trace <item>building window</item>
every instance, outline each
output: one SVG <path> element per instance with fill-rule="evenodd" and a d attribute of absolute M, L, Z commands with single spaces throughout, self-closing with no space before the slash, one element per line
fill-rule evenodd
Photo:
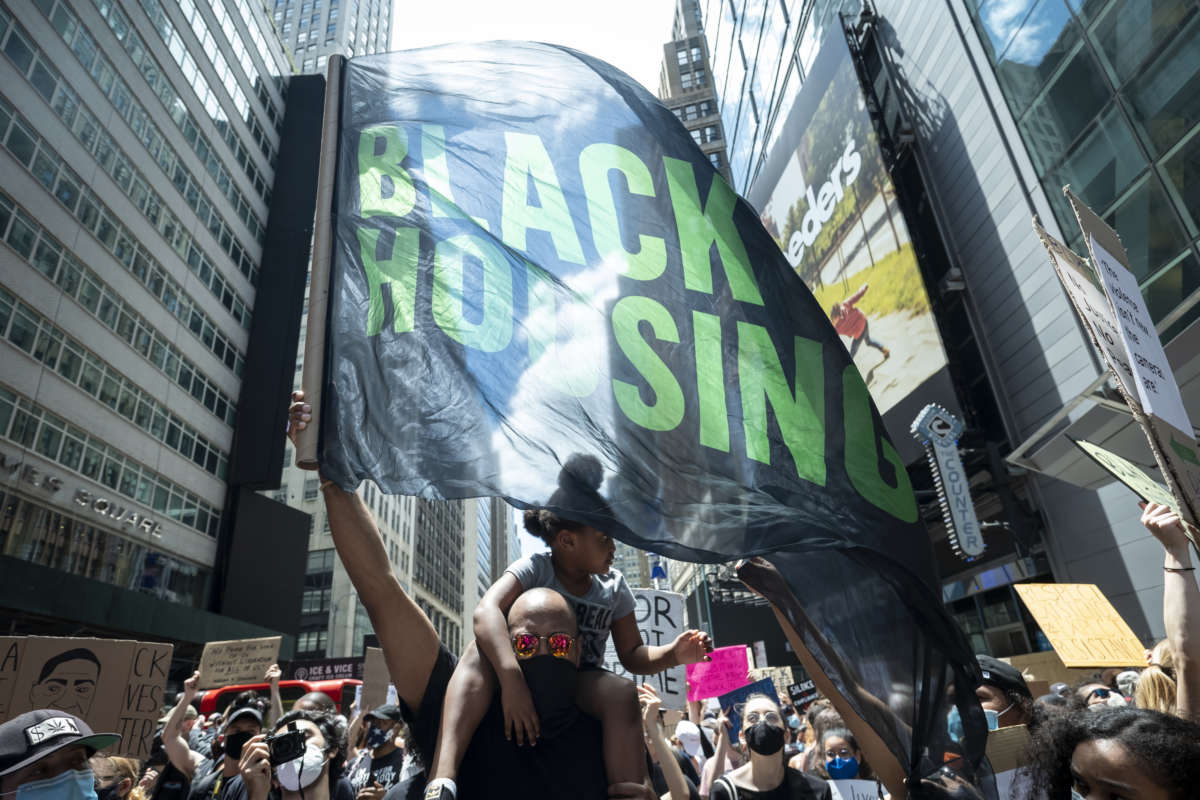
<path fill-rule="evenodd" d="M 693 85 L 693 74 L 690 72 L 680 72 L 680 84 L 682 89 L 691 89 Z"/>
<path fill-rule="evenodd" d="M 683 67 L 688 65 L 689 59 L 688 51 L 685 47 L 677 49 L 677 62 L 679 66 Z"/>
<path fill-rule="evenodd" d="M 722 166 L 722 160 L 720 152 L 713 152 L 708 154 L 708 157 L 713 167 L 719 170 Z"/>
<path fill-rule="evenodd" d="M 698 64 L 702 63 L 703 53 L 700 46 L 693 46 L 690 51 L 691 57 L 691 62 L 694 64 Z"/>
<path fill-rule="evenodd" d="M 304 480 L 303 493 L 303 499 L 306 501 L 312 501 L 316 499 L 318 495 L 319 481 L 317 478 L 309 478 Z"/>

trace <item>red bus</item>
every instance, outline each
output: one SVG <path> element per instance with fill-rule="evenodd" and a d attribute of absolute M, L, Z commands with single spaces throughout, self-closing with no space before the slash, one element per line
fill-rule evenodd
<path fill-rule="evenodd" d="M 316 681 L 282 680 L 279 685 L 283 708 L 286 713 L 297 699 L 310 692 L 319 691 L 329 696 L 343 715 L 350 717 L 350 708 L 355 699 L 356 689 L 363 682 L 355 679 L 336 679 Z M 208 715 L 216 711 L 224 712 L 237 695 L 248 690 L 255 691 L 265 698 L 269 697 L 270 685 L 264 682 L 261 683 L 228 686 L 200 692 L 196 701 L 199 713 Z"/>

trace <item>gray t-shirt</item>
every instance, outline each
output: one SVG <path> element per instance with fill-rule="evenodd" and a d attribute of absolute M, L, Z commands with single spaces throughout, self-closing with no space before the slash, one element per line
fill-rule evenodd
<path fill-rule="evenodd" d="M 586 595 L 580 596 L 571 593 L 558 581 L 549 553 L 536 553 L 510 564 L 506 571 L 518 580 L 523 590 L 539 587 L 551 588 L 559 592 L 575 607 L 581 642 L 581 663 L 599 666 L 603 664 L 605 647 L 613 620 L 622 618 L 634 612 L 635 601 L 623 575 L 618 570 L 612 569 L 605 575 L 591 575 L 591 585 Z"/>

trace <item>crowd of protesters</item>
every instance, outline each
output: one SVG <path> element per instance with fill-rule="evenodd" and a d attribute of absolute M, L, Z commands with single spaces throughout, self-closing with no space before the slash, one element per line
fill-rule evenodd
<path fill-rule="evenodd" d="M 841 780 L 876 780 L 857 729 L 823 696 L 803 709 L 759 693 L 739 704 L 736 736 L 729 710 L 695 702 L 669 730 L 659 696 L 649 684 L 638 686 L 601 668 L 599 656 L 610 636 L 621 662 L 635 675 L 707 659 L 713 645 L 706 635 L 688 630 L 667 646 L 647 647 L 634 626 L 632 596 L 620 573 L 612 569 L 613 540 L 602 532 L 543 510 L 526 512 L 526 528 L 546 542 L 550 552 L 516 562 L 488 591 L 474 614 L 475 641 L 459 659 L 440 642 L 432 624 L 392 574 L 380 535 L 359 496 L 322 479 L 321 486 L 335 546 L 378 635 L 398 700 L 344 717 L 331 697 L 313 691 L 284 710 L 277 666 L 265 674 L 266 693 L 242 692 L 221 711 L 203 716 L 196 708 L 198 673 L 191 676 L 162 720 L 146 762 L 110 755 L 120 736 L 93 732 L 83 720 L 64 711 L 35 709 L 0 725 L 0 798 L 131 798 L 135 800 L 377 800 L 507 798 L 591 798 L 832 799 Z M 1023 673 L 997 658 L 978 656 L 980 684 L 974 689 L 989 730 L 1025 726 L 1031 737 L 1023 762 L 1023 796 L 1052 800 L 1125 798 L 1178 800 L 1200 796 L 1200 598 L 1183 523 L 1168 507 L 1145 504 L 1142 521 L 1165 548 L 1164 620 L 1167 638 L 1146 653 L 1146 664 L 1097 674 L 1074 686 L 1061 683 L 1035 698 Z M 914 796 L 982 797 L 955 767 L 955 753 L 947 750 L 941 772 L 907 787 Z M 949 742 L 964 736 L 960 707 L 952 703 L 945 722 Z M 298 393 L 291 409 L 292 434 L 306 426 L 311 413 Z M 586 465 L 574 478 L 586 482 Z"/>

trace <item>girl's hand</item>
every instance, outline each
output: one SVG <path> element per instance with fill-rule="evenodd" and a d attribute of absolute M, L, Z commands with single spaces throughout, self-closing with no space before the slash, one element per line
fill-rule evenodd
<path fill-rule="evenodd" d="M 533 746 L 540 735 L 540 725 L 530 692 L 522 674 L 518 672 L 515 677 L 501 683 L 501 698 L 506 739 L 515 740 L 518 745 L 526 743 Z"/>
<path fill-rule="evenodd" d="M 682 665 L 694 663 L 711 661 L 709 654 L 713 649 L 711 637 L 707 634 L 697 630 L 688 630 L 683 632 L 677 637 L 672 646 L 672 650 L 677 664 Z"/>

